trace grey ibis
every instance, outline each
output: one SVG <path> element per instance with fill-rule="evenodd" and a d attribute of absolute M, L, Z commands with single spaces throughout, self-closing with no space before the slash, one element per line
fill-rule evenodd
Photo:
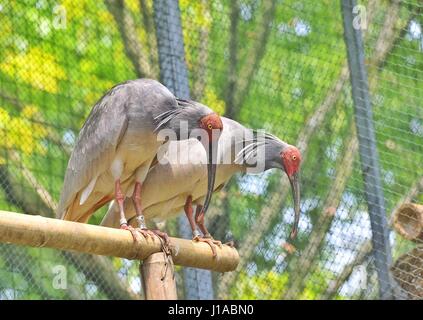
<path fill-rule="evenodd" d="M 191 139 L 189 140 L 171 142 L 167 145 L 162 145 L 162 159 L 150 169 L 144 182 L 143 211 L 147 219 L 158 222 L 174 216 L 184 211 L 189 220 L 194 239 L 201 239 L 210 245 L 215 256 L 215 245 L 221 243 L 212 238 L 204 223 L 204 215 L 201 206 L 207 193 L 206 172 L 205 166 L 206 160 L 206 154 L 198 141 Z M 216 177 L 215 191 L 220 190 L 236 172 L 247 172 L 251 169 L 258 172 L 276 168 L 284 170 L 291 184 L 294 202 L 295 219 L 290 238 L 296 237 L 300 213 L 300 207 L 299 172 L 301 160 L 301 154 L 297 148 L 269 134 L 265 134 L 261 140 L 254 136 L 253 131 L 230 119 L 222 117 L 224 129 L 219 139 L 218 158 Z M 110 207 L 101 224 L 110 227 L 119 227 L 119 208 L 114 202 Z M 128 199 L 125 203 L 127 219 L 131 221 L 135 214 L 133 205 Z M 193 217 L 192 204 L 197 204 L 195 217 Z M 181 161 L 181 156 L 185 156 L 189 154 L 189 161 Z M 256 159 L 256 168 L 252 168 L 254 155 Z M 199 238 L 199 228 L 205 237 Z M 263 157 L 256 157 L 260 152 Z"/>
<path fill-rule="evenodd" d="M 207 209 L 213 190 L 216 168 L 216 150 L 219 137 L 223 127 L 220 117 L 209 108 L 197 102 L 177 99 L 167 88 L 157 81 L 149 79 L 137 79 L 118 84 L 107 92 L 93 107 L 80 132 L 68 163 L 57 213 L 58 218 L 85 223 L 96 210 L 114 198 L 119 208 L 119 224 L 121 228 L 129 230 L 136 240 L 140 232 L 144 237 L 157 235 L 168 241 L 167 236 L 158 230 L 147 230 L 141 204 L 144 197 L 144 180 L 160 146 L 167 141 L 159 137 L 161 130 L 169 130 L 175 133 L 175 140 L 188 139 L 197 130 L 205 134 L 195 133 L 195 137 L 207 155 L 207 189 L 203 211 Z M 124 201 L 127 196 L 131 196 L 136 214 L 137 228 L 128 225 L 124 210 Z M 133 189 L 127 189 L 124 184 L 130 178 Z M 185 127 L 188 132 L 182 132 Z"/>

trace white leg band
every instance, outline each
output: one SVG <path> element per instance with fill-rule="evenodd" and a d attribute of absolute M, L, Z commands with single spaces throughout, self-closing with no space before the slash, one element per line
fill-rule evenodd
<path fill-rule="evenodd" d="M 145 223 L 145 220 L 143 215 L 139 215 L 141 216 L 137 216 L 136 218 L 138 225 L 139 228 L 142 229 L 147 229 L 147 227 Z"/>
<path fill-rule="evenodd" d="M 200 237 L 201 235 L 200 231 L 197 229 L 196 228 L 193 232 L 193 238 Z"/>

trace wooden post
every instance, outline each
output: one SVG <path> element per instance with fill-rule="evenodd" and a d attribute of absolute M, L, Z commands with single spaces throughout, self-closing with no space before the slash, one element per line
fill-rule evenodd
<path fill-rule="evenodd" d="M 154 253 L 144 260 L 140 266 L 140 271 L 144 294 L 146 300 L 177 300 L 177 295 L 176 284 L 174 276 L 174 270 L 172 258 L 171 256 L 167 256 L 163 253 Z"/>
<path fill-rule="evenodd" d="M 423 261 L 423 247 L 416 246 L 415 248 L 399 257 L 393 266 L 391 270 L 394 278 L 403 290 L 407 293 L 408 297 L 405 299 L 422 300 L 423 298 L 423 267 L 422 269 Z"/>
<path fill-rule="evenodd" d="M 417 242 L 423 242 L 423 205 L 416 204 L 412 203 L 406 203 L 401 206 L 394 214 L 393 225 L 395 229 L 400 235 L 409 240 Z"/>

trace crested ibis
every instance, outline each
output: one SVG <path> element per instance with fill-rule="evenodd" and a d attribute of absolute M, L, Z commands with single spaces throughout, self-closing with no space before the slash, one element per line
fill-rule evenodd
<path fill-rule="evenodd" d="M 150 169 L 144 182 L 143 211 L 148 220 L 159 221 L 167 219 L 183 211 L 188 217 L 193 234 L 193 238 L 206 242 L 210 245 L 214 255 L 216 254 L 215 245 L 221 243 L 212 238 L 204 223 L 204 216 L 201 206 L 206 193 L 205 165 L 206 155 L 197 140 L 188 140 L 171 142 L 167 145 L 163 145 L 162 159 Z M 291 232 L 291 239 L 296 236 L 300 213 L 299 169 L 301 160 L 301 154 L 297 148 L 282 141 L 273 135 L 265 134 L 261 142 L 256 138 L 251 138 L 253 131 L 230 119 L 222 117 L 224 129 L 219 139 L 218 158 L 216 177 L 215 191 L 220 190 L 236 172 L 245 172 L 252 166 L 249 160 L 259 151 L 260 146 L 263 157 L 256 157 L 261 164 L 257 166 L 256 172 L 264 171 L 273 168 L 278 168 L 284 170 L 291 184 L 294 202 L 295 218 L 294 225 Z M 101 224 L 110 227 L 115 227 L 119 225 L 119 210 L 115 202 L 110 207 Z M 126 210 L 126 216 L 130 221 L 135 215 L 132 204 L 129 201 L 125 202 Z M 189 161 L 181 161 L 181 156 L 190 154 Z M 194 219 L 192 205 L 197 204 L 196 214 Z M 239 152 L 233 152 L 241 142 L 242 147 Z M 199 228 L 205 237 L 199 239 Z"/>
<path fill-rule="evenodd" d="M 119 208 L 119 224 L 121 228 L 129 230 L 136 241 L 138 232 L 145 236 L 157 235 L 167 241 L 167 236 L 158 230 L 147 230 L 141 204 L 144 191 L 143 182 L 160 146 L 164 141 L 159 138 L 160 130 L 170 130 L 175 133 L 175 140 L 188 139 L 194 130 L 204 131 L 204 135 L 196 135 L 196 141 L 202 140 L 200 145 L 208 155 L 207 167 L 208 171 L 206 199 L 203 210 L 207 209 L 213 189 L 216 169 L 215 149 L 223 127 L 220 117 L 209 108 L 197 102 L 177 99 L 167 88 L 155 80 L 147 79 L 137 79 L 118 84 L 106 93 L 93 107 L 80 132 L 68 164 L 57 212 L 57 216 L 62 219 L 85 223 L 96 210 L 114 198 Z M 138 228 L 134 228 L 128 224 L 124 211 L 125 196 L 132 196 Z M 135 185 L 132 190 L 126 190 L 125 183 L 129 178 Z M 184 125 L 188 132 L 182 133 Z"/>

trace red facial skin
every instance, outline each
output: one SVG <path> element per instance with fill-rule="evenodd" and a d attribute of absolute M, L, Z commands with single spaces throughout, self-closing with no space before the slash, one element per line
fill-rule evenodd
<path fill-rule="evenodd" d="M 286 173 L 290 178 L 296 173 L 298 172 L 300 167 L 301 161 L 301 154 L 299 150 L 295 147 L 294 146 L 290 146 L 281 153 L 282 162 L 283 162 Z"/>
<path fill-rule="evenodd" d="M 216 113 L 212 113 L 200 119 L 200 127 L 208 132 L 209 141 L 213 142 L 221 135 L 213 135 L 212 132 L 214 130 L 223 130 L 223 124 L 220 118 Z"/>

